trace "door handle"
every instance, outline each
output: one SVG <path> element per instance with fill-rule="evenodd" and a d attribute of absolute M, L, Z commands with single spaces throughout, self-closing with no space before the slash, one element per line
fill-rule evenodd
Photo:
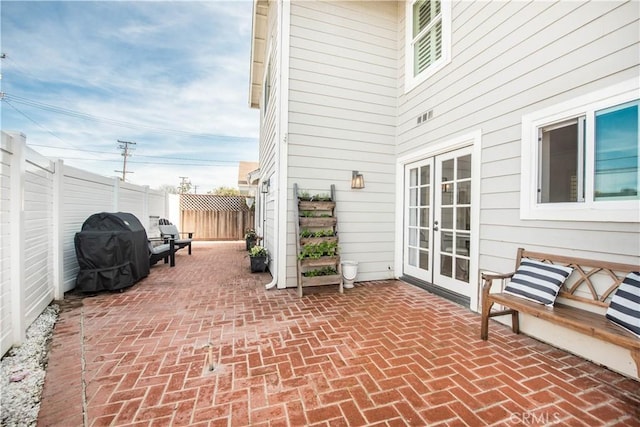
<path fill-rule="evenodd" d="M 438 225 L 439 224 L 437 220 L 435 221 L 434 222 L 433 229 L 434 231 L 438 231 L 439 230 Z"/>

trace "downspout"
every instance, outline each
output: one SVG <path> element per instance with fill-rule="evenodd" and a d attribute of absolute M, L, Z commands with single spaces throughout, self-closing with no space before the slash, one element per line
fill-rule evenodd
<path fill-rule="evenodd" d="M 276 161 L 274 175 L 277 181 L 275 198 L 274 245 L 277 255 L 273 264 L 272 281 L 265 285 L 265 289 L 282 288 L 286 288 L 286 276 L 287 244 L 286 240 L 287 220 L 287 201 L 288 179 L 287 173 L 288 167 L 287 161 L 288 155 L 287 145 L 288 133 L 288 93 L 290 14 L 290 0 L 285 0 L 278 2 L 280 18 L 279 34 L 278 68 L 278 98 L 279 104 L 277 110 L 279 116 L 276 131 Z"/>

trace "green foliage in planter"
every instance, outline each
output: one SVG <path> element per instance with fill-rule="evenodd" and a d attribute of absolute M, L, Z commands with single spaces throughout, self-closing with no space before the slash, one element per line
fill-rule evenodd
<path fill-rule="evenodd" d="M 252 257 L 267 257 L 268 255 L 268 250 L 262 246 L 258 245 L 252 247 L 249 251 L 249 256 Z"/>
<path fill-rule="evenodd" d="M 257 238 L 257 235 L 255 230 L 251 228 L 245 230 L 245 239 L 254 240 Z"/>
<path fill-rule="evenodd" d="M 302 191 L 298 193 L 298 199 L 301 200 L 306 201 L 310 201 L 312 198 L 308 191 Z"/>
<path fill-rule="evenodd" d="M 310 238 L 331 237 L 335 236 L 335 232 L 331 229 L 320 230 L 316 231 L 312 231 L 307 229 L 303 229 L 300 233 L 300 237 L 305 238 Z"/>
<path fill-rule="evenodd" d="M 327 193 L 323 193 L 314 196 L 313 195 L 311 199 L 317 201 L 331 201 L 331 196 Z"/>
<path fill-rule="evenodd" d="M 313 218 L 327 218 L 332 217 L 332 215 L 328 213 L 319 213 L 312 211 L 301 211 L 299 214 L 300 217 Z"/>
<path fill-rule="evenodd" d="M 300 191 L 298 194 L 298 200 L 305 201 L 331 201 L 331 196 L 327 193 L 322 193 L 314 195 L 312 195 L 307 191 Z"/>
<path fill-rule="evenodd" d="M 301 273 L 305 277 L 315 277 L 320 276 L 337 275 L 338 273 L 337 269 L 333 267 L 329 266 L 328 266 L 320 268 Z"/>
<path fill-rule="evenodd" d="M 298 254 L 298 259 L 301 260 L 307 258 L 317 259 L 326 256 L 332 256 L 336 255 L 338 248 L 337 242 L 325 241 L 317 244 L 309 243 L 303 246 L 299 255 Z"/>

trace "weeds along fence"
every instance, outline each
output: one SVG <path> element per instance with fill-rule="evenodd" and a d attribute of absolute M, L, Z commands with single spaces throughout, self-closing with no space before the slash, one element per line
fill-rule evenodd
<path fill-rule="evenodd" d="M 166 193 L 122 182 L 116 178 L 108 178 L 65 165 L 61 159 L 53 161 L 41 155 L 26 145 L 26 137 L 19 133 L 2 132 L 0 152 L 0 357 L 12 346 L 20 344 L 24 340 L 26 329 L 53 299 L 62 299 L 65 292 L 74 288 L 78 267 L 75 254 L 74 237 L 88 216 L 98 212 L 130 212 L 140 219 L 150 235 L 156 234 L 157 218 L 168 216 L 169 205 Z"/>

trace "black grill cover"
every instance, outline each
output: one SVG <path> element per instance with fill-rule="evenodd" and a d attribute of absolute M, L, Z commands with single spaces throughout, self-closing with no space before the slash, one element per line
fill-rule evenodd
<path fill-rule="evenodd" d="M 76 287 L 79 291 L 88 292 L 107 290 L 118 290 L 131 286 L 149 274 L 149 256 L 147 236 L 145 229 L 140 222 L 133 214 L 121 212 L 113 213 L 102 212 L 91 216 L 84 222 L 81 232 L 75 234 L 75 247 L 78 263 L 80 267 L 76 280 Z"/>

